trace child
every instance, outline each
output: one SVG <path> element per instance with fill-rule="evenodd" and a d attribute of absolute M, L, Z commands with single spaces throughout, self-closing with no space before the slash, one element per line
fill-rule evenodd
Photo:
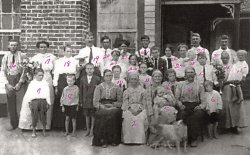
<path fill-rule="evenodd" d="M 151 85 L 152 81 L 152 77 L 151 76 L 147 74 L 147 65 L 145 63 L 141 63 L 139 67 L 140 73 L 139 77 L 139 81 L 142 87 L 146 89 L 147 88 Z"/>
<path fill-rule="evenodd" d="M 213 66 L 209 64 L 207 64 L 207 57 L 205 53 L 203 52 L 197 54 L 197 58 L 199 63 L 193 68 L 195 68 L 196 76 L 197 80 L 202 84 L 204 83 L 204 81 L 208 80 L 213 82 L 215 86 L 218 86 L 219 85 L 216 74 L 215 75 L 215 70 Z"/>
<path fill-rule="evenodd" d="M 154 113 L 154 118 L 162 123 L 167 124 L 174 122 L 176 119 L 176 114 L 177 112 L 175 108 L 174 107 L 176 102 L 175 98 L 172 93 L 167 91 L 163 86 L 158 86 L 156 90 L 156 92 L 157 96 L 154 99 L 154 107 L 153 105 Z M 161 120 L 158 120 L 159 119 Z"/>
<path fill-rule="evenodd" d="M 165 48 L 165 55 L 160 58 L 164 58 L 162 59 L 166 60 L 167 64 L 167 69 L 169 69 L 173 67 L 173 64 L 178 58 L 173 55 L 171 54 L 173 54 L 173 50 L 174 50 L 172 45 L 168 44 L 166 44 L 164 50 Z"/>
<path fill-rule="evenodd" d="M 72 136 L 74 137 L 76 136 L 76 132 L 75 134 L 76 128 L 76 120 L 78 108 L 79 96 L 79 89 L 75 84 L 74 86 L 75 80 L 75 75 L 73 74 L 68 74 L 66 77 L 67 82 L 68 86 L 66 86 L 63 90 L 62 95 L 60 101 L 61 104 L 60 105 L 62 108 L 62 112 L 65 113 L 66 118 L 65 121 L 65 130 L 66 130 L 65 135 L 66 137 L 69 133 L 69 123 L 71 118 L 72 120 L 73 129 Z"/>
<path fill-rule="evenodd" d="M 95 121 L 94 118 L 95 109 L 93 105 L 93 97 L 94 91 L 96 86 L 101 83 L 101 81 L 100 77 L 94 75 L 94 65 L 90 63 L 86 64 L 86 71 L 87 75 L 85 75 L 81 78 L 80 83 L 80 104 L 82 108 L 83 106 L 83 112 L 86 117 L 86 123 L 87 131 L 85 136 L 93 136 L 94 122 Z"/>
<path fill-rule="evenodd" d="M 240 103 L 244 100 L 243 95 L 241 88 L 240 82 L 244 82 L 249 71 L 249 67 L 245 60 L 247 53 L 245 50 L 240 50 L 238 51 L 237 52 L 237 56 L 239 61 L 237 62 L 233 65 L 228 77 L 227 81 L 234 81 L 235 83 L 235 85 L 232 84 L 233 88 L 234 86 L 233 93 L 233 94 L 237 96 L 238 98 L 236 102 L 236 103 Z"/>
<path fill-rule="evenodd" d="M 163 82 L 162 86 L 168 91 L 172 91 L 173 94 L 175 94 L 175 90 L 178 83 L 176 80 L 176 71 L 173 69 L 168 69 L 167 72 L 167 81 Z"/>
<path fill-rule="evenodd" d="M 222 110 L 222 99 L 218 91 L 213 90 L 213 82 L 209 81 L 205 81 L 204 84 L 205 89 L 206 91 L 204 95 L 206 97 L 206 101 L 205 99 L 207 105 L 206 107 L 208 123 L 208 130 L 209 138 L 213 138 L 212 137 L 217 139 L 217 128 L 219 120 L 220 111 Z"/>
<path fill-rule="evenodd" d="M 127 87 L 127 83 L 125 79 L 120 77 L 122 69 L 121 68 L 119 65 L 116 65 L 112 67 L 112 71 L 114 76 L 113 75 L 113 79 L 112 82 L 123 89 L 124 92 Z"/>
<path fill-rule="evenodd" d="M 43 126 L 43 136 L 46 136 L 46 119 L 47 113 L 46 113 L 49 108 L 49 105 L 51 105 L 50 98 L 50 91 L 48 83 L 44 80 L 43 79 L 44 73 L 43 69 L 39 68 L 37 68 L 34 73 L 34 78 L 30 83 L 27 90 L 24 98 L 26 99 L 31 111 L 32 123 L 33 130 L 32 137 L 36 137 L 36 126 L 38 122 L 38 118 L 40 118 L 40 120 Z"/>
<path fill-rule="evenodd" d="M 138 63 L 138 59 L 136 55 L 130 55 L 129 58 L 129 65 L 127 70 L 127 74 L 131 72 L 139 72 L 139 68 L 137 64 Z"/>

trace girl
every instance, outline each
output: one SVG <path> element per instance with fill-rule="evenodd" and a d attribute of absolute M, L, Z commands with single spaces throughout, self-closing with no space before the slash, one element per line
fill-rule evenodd
<path fill-rule="evenodd" d="M 67 78 L 67 82 L 68 86 L 66 86 L 63 90 L 62 95 L 60 100 L 62 109 L 62 112 L 65 113 L 66 118 L 65 121 L 65 128 L 66 132 L 65 135 L 66 137 L 69 133 L 69 124 L 71 118 L 72 120 L 73 129 L 72 136 L 74 137 L 76 136 L 76 132 L 75 134 L 76 128 L 76 119 L 77 113 L 79 106 L 78 108 L 79 96 L 79 89 L 75 84 L 74 86 L 75 80 L 75 75 L 70 75 L 70 74 L 65 78 Z"/>
<path fill-rule="evenodd" d="M 56 94 L 55 101 L 53 111 L 53 127 L 56 128 L 63 128 L 64 126 L 64 114 L 63 114 L 60 106 L 60 102 L 61 96 L 63 89 L 67 86 L 66 75 L 69 74 L 75 74 L 76 76 L 77 71 L 78 61 L 73 58 L 72 55 L 73 50 L 72 49 L 70 46 L 66 46 L 64 49 L 64 56 L 63 58 L 59 58 L 55 63 L 55 68 L 54 73 L 53 84 L 55 87 L 55 96 Z"/>
<path fill-rule="evenodd" d="M 141 81 L 139 81 L 142 87 L 146 89 L 147 87 L 151 85 L 152 81 L 152 77 L 151 76 L 147 74 L 147 69 L 148 71 L 147 66 L 145 63 L 141 63 L 143 64 L 140 64 L 139 68 L 140 72 L 139 79 Z"/>
<path fill-rule="evenodd" d="M 173 68 L 176 72 L 176 80 L 179 81 L 185 81 L 185 77 L 184 79 L 185 73 L 185 65 L 188 60 L 188 57 L 187 59 L 186 54 L 188 50 L 188 46 L 184 44 L 180 44 L 178 47 L 178 51 L 180 56 L 180 58 L 179 58 L 175 61 L 173 63 Z"/>
<path fill-rule="evenodd" d="M 24 99 L 25 103 L 29 103 L 32 119 L 32 126 L 33 130 L 32 137 L 36 137 L 36 127 L 39 117 L 43 127 L 43 135 L 46 136 L 46 115 L 47 111 L 51 105 L 50 94 L 49 84 L 43 79 L 44 75 L 44 71 L 40 68 L 37 68 L 35 71 L 34 75 L 35 79 L 31 81 L 26 92 L 23 101 Z"/>
<path fill-rule="evenodd" d="M 116 65 L 112 67 L 112 71 L 114 75 L 112 82 L 123 89 L 124 91 L 127 87 L 127 83 L 125 79 L 120 77 L 121 71 L 121 67 L 118 65 Z"/>
<path fill-rule="evenodd" d="M 176 73 L 174 69 L 168 69 L 167 72 L 167 81 L 163 82 L 162 86 L 168 91 L 172 91 L 173 94 L 175 94 L 175 92 L 178 82 L 176 80 Z"/>
<path fill-rule="evenodd" d="M 137 56 L 135 55 L 130 55 L 129 58 L 129 65 L 127 69 L 127 74 L 133 72 L 137 72 L 138 74 L 139 70 L 139 67 L 137 65 L 138 61 L 137 60 Z"/>
<path fill-rule="evenodd" d="M 178 59 L 177 57 L 173 55 L 173 46 L 169 44 L 165 45 L 165 49 L 164 47 L 165 51 L 164 53 L 165 55 L 160 58 L 164 58 L 162 59 L 166 60 L 167 64 L 167 69 L 169 69 L 173 67 L 173 63 Z"/>
<path fill-rule="evenodd" d="M 222 109 L 222 100 L 220 95 L 217 91 L 213 90 L 213 82 L 209 81 L 205 81 L 204 86 L 206 91 L 204 96 L 206 97 L 206 108 L 207 116 L 208 126 L 208 130 L 209 138 L 213 138 L 212 137 L 217 139 L 217 130 L 219 119 L 220 112 Z"/>

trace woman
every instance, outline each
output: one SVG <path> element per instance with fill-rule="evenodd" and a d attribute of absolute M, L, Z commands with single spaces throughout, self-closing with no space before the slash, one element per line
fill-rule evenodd
<path fill-rule="evenodd" d="M 121 51 L 120 62 L 124 63 L 126 65 L 126 69 L 129 65 L 129 56 L 132 55 L 128 52 L 128 48 L 130 44 L 130 42 L 126 40 L 122 40 L 119 44 L 119 47 Z"/>
<path fill-rule="evenodd" d="M 164 58 L 162 59 L 166 60 L 167 64 L 167 69 L 169 69 L 173 67 L 173 64 L 178 58 L 173 55 L 173 46 L 169 44 L 166 44 L 164 49 L 165 49 L 164 53 L 165 55 L 160 58 Z"/>
<path fill-rule="evenodd" d="M 94 93 L 93 102 L 94 106 L 97 110 L 95 114 L 94 136 L 92 141 L 92 145 L 94 146 L 98 146 L 107 147 L 107 145 L 111 144 L 112 146 L 116 146 L 120 144 L 121 140 L 121 133 L 122 117 L 121 119 L 122 113 L 121 108 L 120 108 L 122 104 L 122 93 L 123 93 L 121 88 L 112 83 L 113 76 L 112 71 L 107 69 L 108 70 L 104 70 L 104 82 L 98 85 L 95 90 Z"/>
<path fill-rule="evenodd" d="M 178 47 L 178 51 L 180 56 L 180 58 L 179 58 L 175 61 L 173 63 L 173 68 L 176 72 L 176 80 L 179 81 L 185 81 L 185 77 L 184 79 L 185 73 L 185 69 L 186 65 L 189 60 L 190 59 L 186 57 L 186 54 L 188 50 L 188 46 L 184 44 L 180 44 Z"/>
<path fill-rule="evenodd" d="M 53 80 L 53 84 L 55 87 L 55 101 L 53 111 L 53 125 L 52 123 L 53 128 L 60 128 L 60 129 L 64 127 L 64 115 L 60 106 L 60 100 L 62 93 L 63 89 L 67 86 L 66 75 L 69 74 L 76 74 L 77 72 L 78 61 L 73 58 L 72 55 L 73 50 L 72 50 L 70 46 L 66 46 L 64 49 L 64 57 L 58 59 L 55 63 L 54 76 Z"/>
<path fill-rule="evenodd" d="M 48 82 L 50 90 L 50 101 L 51 105 L 47 112 L 47 121 L 46 128 L 47 130 L 51 129 L 51 124 L 53 107 L 54 99 L 54 91 L 52 83 L 52 73 L 54 69 L 55 64 L 56 56 L 50 53 L 48 53 L 49 43 L 45 41 L 39 41 L 41 42 L 37 42 L 36 47 L 39 48 L 39 53 L 35 55 L 35 56 L 31 58 L 30 62 L 33 62 L 36 68 L 42 68 L 44 71 L 44 79 Z M 29 106 L 29 105 L 24 98 L 22 105 L 21 115 L 20 117 L 19 124 L 19 128 L 24 129 L 32 130 L 31 121 L 31 114 Z M 38 129 L 42 129 L 42 125 L 39 121 L 36 128 Z"/>
<path fill-rule="evenodd" d="M 121 68 L 121 78 L 125 78 L 126 76 L 126 65 L 125 65 L 119 61 L 119 58 L 121 54 L 120 55 L 120 50 L 117 48 L 116 48 L 112 50 L 111 55 L 112 56 L 111 60 L 107 62 L 104 68 L 105 69 L 107 69 L 112 70 L 113 66 L 119 65 Z"/>
<path fill-rule="evenodd" d="M 224 128 L 229 129 L 232 133 L 236 134 L 240 133 L 239 132 L 238 128 L 242 128 L 247 127 L 246 120 L 245 107 L 245 103 L 244 101 L 240 102 L 237 102 L 240 100 L 238 100 L 241 95 L 237 91 L 232 89 L 237 89 L 237 84 L 242 83 L 244 82 L 245 76 L 248 74 L 244 72 L 247 67 L 241 63 L 244 58 L 247 52 L 240 50 L 237 53 L 238 59 L 239 61 L 235 64 L 230 66 L 229 62 L 230 58 L 228 53 L 222 52 L 221 57 L 223 64 L 223 68 L 225 72 L 225 76 L 223 84 L 225 86 L 222 88 L 223 94 L 222 93 L 223 107 L 223 112 L 224 120 L 223 124 Z M 242 57 L 239 57 L 241 54 L 242 53 Z"/>
<path fill-rule="evenodd" d="M 128 73 L 135 72 L 139 73 L 137 72 L 139 72 L 138 59 L 136 55 L 130 55 L 129 58 L 129 65 L 127 69 L 127 76 L 128 74 Z"/>
<path fill-rule="evenodd" d="M 122 139 L 125 144 L 145 144 L 146 142 L 146 132 L 148 128 L 148 123 L 147 114 L 152 114 L 152 108 L 150 96 L 147 96 L 146 90 L 142 87 L 140 86 L 139 79 L 139 74 L 135 72 L 132 72 L 128 74 L 128 79 L 130 87 L 124 92 L 123 99 L 122 109 L 123 111 L 123 118 L 124 118 L 122 126 L 122 132 L 123 134 Z"/>
<path fill-rule="evenodd" d="M 195 73 L 195 69 L 192 67 L 187 67 L 185 70 L 186 81 L 180 82 L 177 86 L 175 95 L 177 102 L 178 107 L 181 109 L 178 115 L 180 119 L 183 119 L 184 123 L 187 124 L 188 130 L 188 140 L 190 144 L 191 147 L 197 147 L 197 139 L 202 128 L 202 124 L 204 121 L 203 119 L 205 114 L 203 110 L 205 109 L 206 105 L 205 101 L 204 100 L 204 88 L 203 86 L 199 84 L 199 82 L 194 80 L 196 74 Z"/>

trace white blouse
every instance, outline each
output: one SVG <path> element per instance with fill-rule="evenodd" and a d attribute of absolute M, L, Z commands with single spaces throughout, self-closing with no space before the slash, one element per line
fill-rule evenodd
<path fill-rule="evenodd" d="M 49 85 L 45 80 L 39 81 L 38 81 L 35 79 L 30 82 L 30 83 L 23 99 L 24 100 L 23 103 L 26 103 L 30 102 L 35 99 L 46 99 L 47 103 L 50 105 L 51 105 L 50 96 L 50 92 Z"/>
<path fill-rule="evenodd" d="M 38 64 L 36 65 L 40 65 L 37 67 L 41 67 L 44 71 L 50 71 L 54 69 L 54 61 L 56 60 L 56 56 L 52 55 L 54 54 L 48 53 L 44 54 L 38 53 L 38 54 L 32 57 L 31 62 L 34 62 Z"/>
<path fill-rule="evenodd" d="M 247 63 L 245 62 L 247 61 L 239 61 L 233 65 L 228 77 L 227 81 L 230 81 L 237 80 L 241 81 L 243 77 L 246 77 L 249 71 L 249 67 Z"/>
<path fill-rule="evenodd" d="M 211 65 L 205 65 L 205 76 L 206 80 L 212 81 L 214 84 L 218 84 L 217 76 L 216 76 L 214 67 Z M 200 83 L 204 83 L 204 79 L 203 66 L 199 64 L 195 66 L 196 77 L 196 81 L 197 79 Z"/>
<path fill-rule="evenodd" d="M 72 57 L 68 58 L 65 57 L 61 58 L 57 60 L 56 59 L 54 72 L 53 85 L 55 86 L 59 85 L 58 84 L 59 75 L 62 74 L 75 74 L 77 73 L 78 61 L 74 58 Z"/>

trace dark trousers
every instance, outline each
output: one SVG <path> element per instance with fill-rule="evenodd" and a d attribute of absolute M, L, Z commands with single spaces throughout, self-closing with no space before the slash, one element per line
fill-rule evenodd
<path fill-rule="evenodd" d="M 14 129 L 18 127 L 18 123 L 19 121 L 17 109 L 17 104 L 21 104 L 22 103 L 17 103 L 17 97 L 16 99 L 17 93 L 17 91 L 15 90 L 8 90 L 6 87 L 5 90 L 6 88 L 7 100 L 7 106 L 8 112 L 10 119 L 10 123 L 11 125 Z M 8 74 L 7 79 L 10 85 L 14 86 L 13 87 L 19 82 L 20 77 L 19 73 L 18 75 L 9 75 Z"/>
<path fill-rule="evenodd" d="M 187 125 L 188 129 L 188 138 L 189 142 L 196 140 L 201 133 L 202 129 L 202 128 L 204 121 L 205 112 L 202 110 L 194 110 L 194 108 L 200 103 L 190 102 L 184 102 L 183 104 L 185 107 L 185 109 L 180 111 L 178 115 L 180 116 L 177 116 L 181 119 L 183 119 L 184 123 Z"/>
<path fill-rule="evenodd" d="M 31 113 L 32 119 L 32 126 L 35 127 L 36 127 L 39 117 L 42 124 L 45 128 L 46 124 L 47 110 L 47 101 L 44 99 L 36 99 L 31 101 L 29 106 L 30 106 Z"/>

